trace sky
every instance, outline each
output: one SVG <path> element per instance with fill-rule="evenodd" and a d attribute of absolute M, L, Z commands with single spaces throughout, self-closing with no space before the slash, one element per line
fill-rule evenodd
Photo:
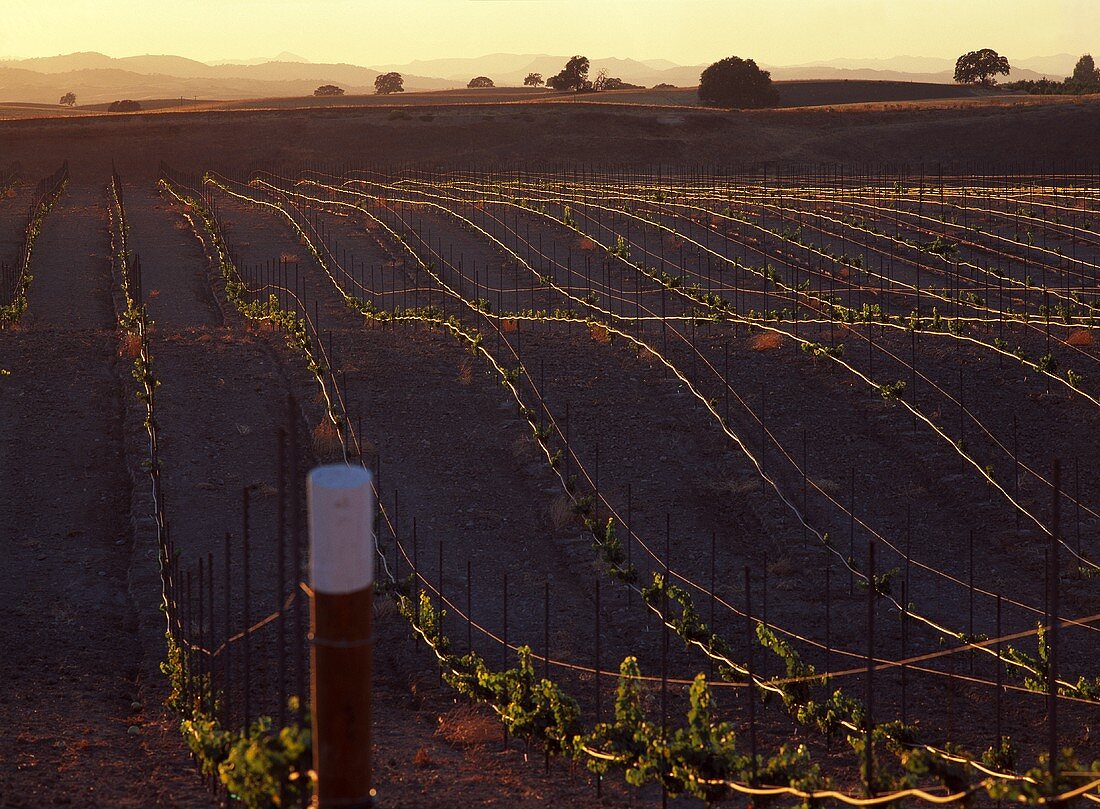
<path fill-rule="evenodd" d="M 582 53 L 592 58 L 615 56 L 699 64 L 734 54 L 776 66 L 839 58 L 879 58 L 900 55 L 955 57 L 968 50 L 990 46 L 1011 59 L 1100 50 L 1100 0 L 662 0 L 321 0 L 0 0 L 4 23 L 0 28 L 0 58 L 19 58 L 95 50 L 116 57 L 144 54 L 175 54 L 205 61 L 261 57 L 289 51 L 312 61 L 373 65 L 443 57 L 479 56 L 496 52 L 568 54 Z"/>

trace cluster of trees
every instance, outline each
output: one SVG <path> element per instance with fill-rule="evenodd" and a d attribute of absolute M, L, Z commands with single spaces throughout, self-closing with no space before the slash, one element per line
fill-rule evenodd
<path fill-rule="evenodd" d="M 733 108 L 755 108 L 773 106 L 778 102 L 778 94 L 773 85 L 768 71 L 761 70 L 752 59 L 743 60 L 737 57 L 729 57 L 713 64 L 704 70 L 700 78 L 699 97 L 701 102 L 708 105 Z M 540 86 L 544 83 L 550 88 L 561 91 L 586 92 L 621 89 L 642 89 L 637 85 L 629 84 L 617 77 L 609 77 L 605 71 L 600 71 L 594 79 L 589 79 L 590 61 L 586 57 L 577 55 L 571 58 L 560 73 L 543 81 L 541 74 L 530 73 L 523 82 L 527 86 Z M 671 89 L 672 85 L 660 84 L 654 89 Z"/>
<path fill-rule="evenodd" d="M 1079 94 L 1100 92 L 1100 73 L 1091 54 L 1084 54 L 1078 59 L 1072 74 L 1060 82 L 1044 78 L 1037 80 L 1023 80 L 1004 84 L 1004 88 L 1038 94 Z M 965 53 L 957 59 L 954 77 L 956 82 L 986 86 L 994 86 L 997 75 L 1009 75 L 1011 68 L 1008 59 L 990 48 Z"/>
<path fill-rule="evenodd" d="M 142 106 L 139 102 L 132 100 L 127 99 L 123 100 L 117 100 L 109 104 L 108 108 L 108 112 L 134 112 L 142 110 Z"/>
<path fill-rule="evenodd" d="M 1071 75 L 1065 78 L 1060 82 L 1044 78 L 1036 81 L 1025 80 L 1006 84 L 1005 87 L 1030 93 L 1045 95 L 1049 94 L 1074 95 L 1094 93 L 1100 93 L 1100 70 L 1096 66 L 1095 61 L 1091 54 L 1084 54 L 1079 59 Z"/>
<path fill-rule="evenodd" d="M 560 73 L 545 81 L 540 73 L 529 73 L 524 80 L 524 86 L 540 87 L 544 85 L 558 90 L 580 92 L 594 92 L 604 90 L 631 89 L 641 89 L 638 85 L 630 84 L 617 77 L 609 77 L 605 71 L 601 71 L 593 81 L 588 78 L 590 63 L 585 56 L 573 56 Z M 389 72 L 375 77 L 375 90 L 377 94 L 390 94 L 404 91 L 402 74 L 395 72 Z M 336 85 L 323 85 L 314 90 L 314 95 L 320 97 L 342 96 L 345 91 Z M 484 89 L 496 87 L 493 80 L 486 76 L 476 76 L 468 82 L 467 87 L 471 89 Z M 63 98 L 61 104 L 69 103 Z"/>
<path fill-rule="evenodd" d="M 620 78 L 607 76 L 606 71 L 600 71 L 593 83 L 593 87 L 595 91 L 610 90 L 637 89 L 642 89 L 640 85 L 636 85 L 625 82 Z"/>
<path fill-rule="evenodd" d="M 588 78 L 591 63 L 587 57 L 577 55 L 568 60 L 562 71 L 546 80 L 546 86 L 559 91 L 590 92 L 594 89 Z"/>
<path fill-rule="evenodd" d="M 376 94 L 392 94 L 404 91 L 402 74 L 395 72 L 389 72 L 376 76 L 374 84 Z M 318 97 L 333 97 L 345 95 L 345 90 L 338 86 L 329 84 L 318 87 L 313 94 Z"/>
<path fill-rule="evenodd" d="M 641 89 L 639 85 L 630 84 L 617 77 L 608 76 L 605 70 L 600 70 L 594 80 L 589 78 L 590 62 L 587 57 L 578 55 L 572 57 L 566 64 L 561 72 L 545 80 L 546 86 L 559 91 L 588 92 L 598 92 L 608 90 Z M 540 86 L 544 83 L 541 74 L 533 73 L 527 76 L 524 83 L 528 86 Z"/>
<path fill-rule="evenodd" d="M 620 78 L 608 76 L 606 71 L 600 71 L 594 79 L 589 79 L 590 63 L 589 58 L 582 56 L 574 56 L 567 63 L 561 72 L 545 80 L 541 73 L 530 72 L 525 78 L 523 84 L 528 87 L 540 87 L 544 86 L 561 91 L 584 92 L 596 92 L 604 90 L 631 89 L 640 89 L 640 86 L 627 83 Z M 471 89 L 492 88 L 496 85 L 491 78 L 484 76 L 477 76 L 470 80 L 466 86 Z"/>

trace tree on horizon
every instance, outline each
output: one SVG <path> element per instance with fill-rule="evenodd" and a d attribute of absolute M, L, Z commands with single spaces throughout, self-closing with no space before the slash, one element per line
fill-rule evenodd
<path fill-rule="evenodd" d="M 124 99 L 111 102 L 108 107 L 108 112 L 136 112 L 142 110 L 142 105 L 137 101 L 129 99 Z"/>
<path fill-rule="evenodd" d="M 969 52 L 959 57 L 956 63 L 954 79 L 957 83 L 991 86 L 996 84 L 995 76 L 999 74 L 1009 75 L 1011 68 L 1007 58 L 1000 55 L 992 49 L 985 48 L 980 50 Z"/>
<path fill-rule="evenodd" d="M 575 92 L 592 89 L 592 83 L 587 79 L 591 63 L 587 57 L 575 54 L 566 64 L 562 71 L 546 81 L 547 86 L 557 90 L 571 90 Z"/>
<path fill-rule="evenodd" d="M 529 73 L 524 80 L 524 85 L 536 87 L 542 86 L 544 82 L 542 75 L 539 73 Z"/>
<path fill-rule="evenodd" d="M 72 107 L 76 104 L 76 94 L 70 91 L 64 94 L 60 99 L 59 104 L 62 105 Z"/>
<path fill-rule="evenodd" d="M 1087 53 L 1082 55 L 1076 64 L 1071 77 L 1070 77 L 1073 82 L 1084 85 L 1091 85 L 1100 83 L 1100 71 L 1097 70 L 1094 59 L 1091 54 Z"/>
<path fill-rule="evenodd" d="M 778 93 L 773 86 L 769 71 L 761 70 L 753 60 L 732 56 L 709 65 L 701 74 L 698 95 L 700 102 L 706 105 L 742 109 L 774 106 L 778 101 Z"/>
<path fill-rule="evenodd" d="M 328 84 L 320 86 L 314 91 L 313 95 L 319 97 L 325 97 L 342 96 L 345 92 L 343 88 L 335 85 Z"/>
<path fill-rule="evenodd" d="M 389 72 L 377 76 L 374 83 L 376 94 L 390 94 L 404 91 L 402 74 L 395 72 Z"/>
<path fill-rule="evenodd" d="M 471 79 L 468 84 L 467 87 L 471 89 L 481 89 L 492 88 L 495 86 L 493 81 L 491 78 L 484 76 L 479 76 Z"/>

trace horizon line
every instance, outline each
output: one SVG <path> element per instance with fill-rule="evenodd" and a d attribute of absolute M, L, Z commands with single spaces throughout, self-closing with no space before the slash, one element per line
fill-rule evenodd
<path fill-rule="evenodd" d="M 323 62 L 306 59 L 302 61 L 279 60 L 273 57 L 264 56 L 208 59 L 202 59 L 177 53 L 139 53 L 120 56 L 110 54 L 97 50 L 80 50 L 66 53 L 32 56 L 0 56 L 0 62 L 18 62 L 39 59 L 47 59 L 86 54 L 93 54 L 116 60 L 146 57 L 172 57 L 185 59 L 212 67 L 222 66 L 234 62 L 282 63 L 289 64 L 326 65 L 347 65 L 369 69 L 374 69 L 379 66 L 385 67 L 411 65 L 420 62 L 455 60 L 475 60 L 498 56 L 569 57 L 565 54 L 495 51 L 475 56 L 455 56 L 419 57 L 403 62 L 358 63 L 354 62 Z M 740 58 L 753 59 L 767 68 L 790 68 L 818 66 L 831 61 L 885 61 L 904 58 L 919 59 L 941 59 L 949 61 L 957 57 L 907 53 L 888 56 L 837 56 L 794 63 L 771 63 L 753 56 L 743 56 Z M 694 67 L 709 63 L 705 60 L 693 63 L 686 63 L 658 56 L 645 57 L 608 55 L 597 57 L 590 57 L 591 61 L 615 59 L 642 62 L 658 60 L 668 62 L 677 67 Z M 1057 53 L 1037 54 L 1020 57 L 1009 57 L 1019 60 L 1030 60 L 1075 55 L 1070 51 L 1061 51 Z"/>

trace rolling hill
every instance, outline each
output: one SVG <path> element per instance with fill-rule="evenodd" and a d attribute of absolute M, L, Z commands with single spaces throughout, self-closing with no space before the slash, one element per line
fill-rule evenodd
<path fill-rule="evenodd" d="M 441 90 L 465 87 L 472 76 L 487 75 L 499 86 L 520 86 L 528 73 L 540 73 L 546 78 L 560 71 L 568 55 L 495 53 L 479 57 L 423 60 L 370 67 L 343 63 L 313 63 L 285 51 L 273 60 L 229 60 L 211 64 L 175 55 L 145 55 L 115 58 L 96 52 L 83 52 L 47 57 L 0 61 L 0 102 L 53 104 L 66 92 L 75 92 L 79 104 L 100 104 L 123 98 L 143 99 L 166 98 L 221 100 L 307 96 L 320 84 L 337 84 L 349 94 L 371 94 L 378 73 L 393 70 L 403 73 L 407 90 Z M 848 80 L 952 84 L 953 61 L 934 57 L 899 56 L 888 59 L 838 59 L 800 65 L 774 66 L 763 64 L 777 81 Z M 644 60 L 610 57 L 591 59 L 591 75 L 604 71 L 629 83 L 650 87 L 664 83 L 679 87 L 693 87 L 705 65 L 678 65 L 663 59 Z M 1075 58 L 1068 54 L 1019 60 L 1011 79 L 1036 79 L 1045 75 L 1059 78 L 1070 71 Z"/>

